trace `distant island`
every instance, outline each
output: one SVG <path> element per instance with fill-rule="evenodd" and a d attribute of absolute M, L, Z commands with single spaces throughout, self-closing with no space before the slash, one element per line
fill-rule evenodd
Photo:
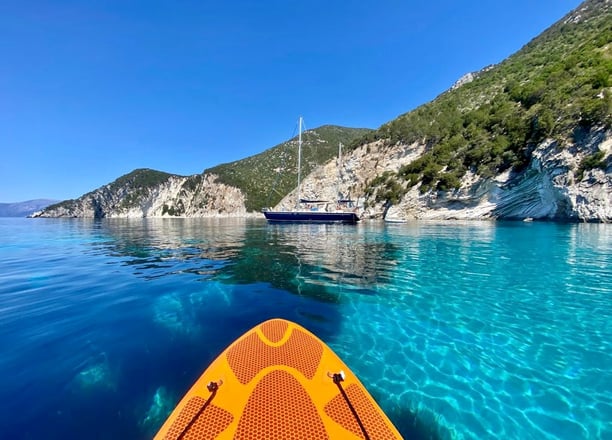
<path fill-rule="evenodd" d="M 43 199 L 36 199 L 27 201 L 12 203 L 0 203 L 0 217 L 27 217 L 57 202 L 57 200 Z"/>

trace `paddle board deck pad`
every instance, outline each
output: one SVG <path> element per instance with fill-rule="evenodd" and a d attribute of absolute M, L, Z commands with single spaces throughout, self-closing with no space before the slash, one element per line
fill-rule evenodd
<path fill-rule="evenodd" d="M 273 319 L 260 324 L 240 337 L 215 359 L 178 404 L 156 435 L 155 439 L 251 439 L 256 440 L 279 439 L 377 439 L 402 439 L 401 435 L 353 373 L 327 345 L 307 330 L 295 323 L 280 319 Z"/>

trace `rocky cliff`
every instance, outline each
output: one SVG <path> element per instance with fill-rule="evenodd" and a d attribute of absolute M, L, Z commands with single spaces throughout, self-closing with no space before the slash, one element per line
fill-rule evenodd
<path fill-rule="evenodd" d="M 549 138 L 536 147 L 528 167 L 520 173 L 506 172 L 488 180 L 470 173 L 464 178 L 460 189 L 443 192 L 432 192 L 422 196 L 415 188 L 397 209 L 396 215 L 428 219 L 476 219 L 489 218 L 512 219 L 546 219 L 564 221 L 608 222 L 612 220 L 612 168 L 608 167 L 607 171 L 599 169 L 590 169 L 579 178 L 580 162 L 597 151 L 603 151 L 609 158 L 612 143 L 609 132 L 595 130 L 582 143 L 563 146 Z"/>
<path fill-rule="evenodd" d="M 397 173 L 404 166 L 422 155 L 426 148 L 424 144 L 398 145 L 384 149 L 384 154 L 372 154 L 372 151 L 383 149 L 381 141 L 359 147 L 348 156 L 341 167 L 340 192 L 346 196 L 356 197 L 363 208 L 363 218 L 380 218 L 386 216 L 395 220 L 423 219 L 434 220 L 463 219 L 540 219 L 566 221 L 612 222 L 612 131 L 599 128 L 583 134 L 579 142 L 563 144 L 551 139 L 545 139 L 533 151 L 531 160 L 526 168 L 520 172 L 507 171 L 491 178 L 484 178 L 472 172 L 466 173 L 459 188 L 447 191 L 420 191 L 420 185 L 405 189 L 405 194 L 397 203 L 390 205 L 387 200 L 376 202 L 372 195 L 367 195 L 368 182 L 385 173 Z M 303 196 L 307 198 L 325 198 L 333 200 L 338 183 L 338 173 L 335 163 L 330 163 L 309 175 L 303 183 Z M 607 164 L 606 168 L 582 169 L 581 164 L 595 153 L 602 157 L 601 161 Z M 294 191 L 282 201 L 278 208 L 289 209 L 295 205 L 296 196 Z"/>
<path fill-rule="evenodd" d="M 579 142 L 562 145 L 551 139 L 546 139 L 537 146 L 527 167 L 519 173 L 507 171 L 492 178 L 484 178 L 470 171 L 463 177 L 460 188 L 447 191 L 427 191 L 422 193 L 418 185 L 407 189 L 402 199 L 392 205 L 385 201 L 376 202 L 373 196 L 367 194 L 368 183 L 385 173 L 396 173 L 405 165 L 422 156 L 427 146 L 419 143 L 386 147 L 379 141 L 360 146 L 345 156 L 341 165 L 335 159 L 316 169 L 302 181 L 302 197 L 335 200 L 338 194 L 358 200 L 363 218 L 424 219 L 543 219 L 567 221 L 612 222 L 612 132 L 601 128 L 586 132 Z M 106 185 L 76 200 L 54 205 L 34 216 L 46 217 L 217 217 L 257 215 L 246 211 L 244 194 L 240 189 L 218 182 L 215 175 L 205 174 L 187 177 L 169 175 L 166 180 L 145 190 L 135 188 L 127 183 Z M 601 151 L 602 162 L 607 163 L 607 168 L 581 169 L 581 162 Z M 293 190 L 278 204 L 277 209 L 290 209 L 295 206 L 296 194 Z M 143 173 L 149 170 L 138 170 L 133 173 Z"/>
<path fill-rule="evenodd" d="M 149 169 L 138 169 L 75 200 L 69 200 L 50 206 L 32 216 L 38 217 L 83 217 L 98 218 L 121 217 L 215 217 L 258 215 L 263 207 L 277 202 L 296 184 L 297 138 L 293 138 L 263 152 L 239 161 L 220 165 L 193 176 L 180 176 Z M 302 162 L 304 173 L 326 162 L 338 152 L 338 143 L 348 143 L 373 130 L 327 125 L 303 132 L 304 144 Z"/>
<path fill-rule="evenodd" d="M 143 169 L 135 171 L 76 200 L 70 200 L 51 206 L 33 216 L 38 217 L 112 218 L 116 217 L 131 218 L 154 217 L 222 217 L 247 215 L 244 202 L 244 196 L 240 189 L 217 182 L 217 176 L 210 174 L 198 175 L 186 177 L 173 175 L 167 175 L 162 181 L 147 185 L 140 183 L 141 179 L 156 171 Z"/>
<path fill-rule="evenodd" d="M 370 142 L 357 148 L 352 159 L 363 162 L 353 170 L 361 175 L 354 184 L 364 199 L 365 217 L 437 219 L 547 219 L 563 221 L 612 221 L 612 175 L 611 135 L 612 117 L 612 2 L 608 0 L 588 0 L 504 62 L 465 77 L 433 101 L 386 124 L 368 136 Z M 378 153 L 376 164 L 364 162 L 364 149 Z M 359 167 L 373 167 L 378 171 L 363 170 Z"/>

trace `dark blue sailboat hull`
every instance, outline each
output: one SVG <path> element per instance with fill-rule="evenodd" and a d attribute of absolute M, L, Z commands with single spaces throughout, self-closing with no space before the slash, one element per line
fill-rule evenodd
<path fill-rule="evenodd" d="M 269 223 L 332 223 L 355 224 L 360 220 L 355 213 L 349 212 L 335 212 L 313 211 L 263 211 L 264 214 Z"/>

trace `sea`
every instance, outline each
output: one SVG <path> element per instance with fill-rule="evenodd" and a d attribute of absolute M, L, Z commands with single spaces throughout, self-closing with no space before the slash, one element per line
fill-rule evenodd
<path fill-rule="evenodd" d="M 0 439 L 147 439 L 153 436 L 177 402 L 207 366 L 233 340 L 257 324 L 274 316 L 296 321 L 324 340 L 354 371 L 406 439 L 612 439 L 612 225 L 505 222 L 411 222 L 400 225 L 368 220 L 355 225 L 269 225 L 262 219 L 0 219 Z"/>

